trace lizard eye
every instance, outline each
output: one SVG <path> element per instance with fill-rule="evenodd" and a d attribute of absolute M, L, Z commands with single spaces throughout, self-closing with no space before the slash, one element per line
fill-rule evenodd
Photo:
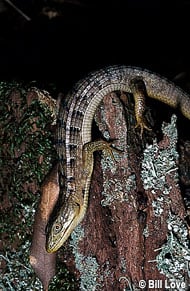
<path fill-rule="evenodd" d="M 54 227 L 56 233 L 58 233 L 61 229 L 61 224 L 57 223 L 56 223 Z"/>

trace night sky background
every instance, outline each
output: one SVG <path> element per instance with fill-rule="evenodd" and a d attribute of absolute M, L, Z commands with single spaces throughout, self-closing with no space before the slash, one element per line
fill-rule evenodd
<path fill-rule="evenodd" d="M 28 81 L 36 80 L 45 84 L 54 83 L 61 89 L 67 90 L 77 80 L 90 71 L 110 64 L 121 64 L 138 66 L 150 69 L 164 75 L 170 79 L 177 77 L 177 82 L 189 83 L 190 63 L 189 37 L 190 21 L 190 1 L 186 0 L 171 1 L 161 0 L 138 0 L 102 1 L 98 0 L 86 1 L 69 0 L 61 1 L 14 0 L 11 2 L 31 19 L 27 20 L 5 1 L 0 0 L 0 80 L 10 80 L 14 79 Z M 51 11 L 55 12 L 55 17 L 49 17 Z"/>

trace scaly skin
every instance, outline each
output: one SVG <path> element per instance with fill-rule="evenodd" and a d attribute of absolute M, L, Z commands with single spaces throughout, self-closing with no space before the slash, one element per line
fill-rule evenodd
<path fill-rule="evenodd" d="M 105 95 L 116 90 L 132 93 L 135 100 L 135 113 L 137 124 L 140 128 L 142 133 L 144 128 L 149 130 L 144 119 L 145 99 L 146 96 L 160 101 L 174 108 L 179 108 L 186 118 L 190 119 L 190 99 L 189 95 L 169 81 L 151 72 L 142 69 L 123 66 L 113 66 L 91 73 L 76 85 L 63 102 L 61 106 L 58 119 L 57 140 L 57 150 L 59 158 L 60 172 L 59 170 L 60 182 L 60 195 L 63 195 L 64 201 L 52 225 L 50 225 L 47 237 L 47 252 L 56 252 L 68 238 L 73 230 L 82 220 L 86 212 L 88 202 L 89 190 L 94 161 L 93 160 L 93 152 L 97 150 L 107 150 L 108 154 L 112 154 L 112 150 L 110 143 L 103 141 L 91 142 L 91 126 L 95 111 Z"/>

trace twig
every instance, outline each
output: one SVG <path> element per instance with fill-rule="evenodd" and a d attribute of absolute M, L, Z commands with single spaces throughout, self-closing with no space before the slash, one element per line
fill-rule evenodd
<path fill-rule="evenodd" d="M 21 10 L 16 6 L 9 0 L 5 0 L 6 4 L 7 3 L 13 8 L 21 15 L 28 21 L 31 21 L 31 18 L 29 17 Z"/>

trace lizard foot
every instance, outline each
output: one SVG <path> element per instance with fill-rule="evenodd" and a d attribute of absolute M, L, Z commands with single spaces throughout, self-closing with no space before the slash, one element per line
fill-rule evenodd
<path fill-rule="evenodd" d="M 142 117 L 138 117 L 137 122 L 135 128 L 141 127 L 140 128 L 140 134 L 141 138 L 142 138 L 144 130 L 145 129 L 149 131 L 153 130 L 147 125 L 147 124 L 146 120 L 141 116 Z"/>

